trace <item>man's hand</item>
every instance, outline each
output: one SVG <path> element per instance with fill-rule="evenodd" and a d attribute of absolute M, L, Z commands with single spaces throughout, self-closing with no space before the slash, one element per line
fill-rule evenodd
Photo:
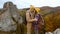
<path fill-rule="evenodd" d="M 36 18 L 33 20 L 38 21 Z"/>

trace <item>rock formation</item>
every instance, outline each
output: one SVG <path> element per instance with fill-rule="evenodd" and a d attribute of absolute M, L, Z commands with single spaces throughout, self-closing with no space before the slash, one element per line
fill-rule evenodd
<path fill-rule="evenodd" d="M 16 6 L 17 5 L 15 5 L 11 2 L 6 2 L 3 7 L 3 9 L 0 9 L 0 31 L 16 31 L 17 23 L 22 23 L 22 19 L 18 12 L 18 10 Z"/>

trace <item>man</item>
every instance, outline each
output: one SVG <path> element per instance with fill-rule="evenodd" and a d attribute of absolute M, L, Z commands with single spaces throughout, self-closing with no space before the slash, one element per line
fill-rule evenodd
<path fill-rule="evenodd" d="M 26 16 L 27 24 L 27 34 L 31 34 L 31 30 L 32 24 L 35 20 L 36 21 L 38 20 L 34 18 L 35 12 L 35 7 L 31 5 L 29 10 L 26 12 Z"/>

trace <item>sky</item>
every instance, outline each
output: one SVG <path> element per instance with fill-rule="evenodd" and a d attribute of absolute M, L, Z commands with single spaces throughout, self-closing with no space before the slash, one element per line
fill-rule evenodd
<path fill-rule="evenodd" d="M 0 8 L 3 8 L 3 4 L 8 1 L 10 1 L 14 3 L 17 7 L 19 9 L 23 8 L 27 8 L 31 5 L 35 5 L 33 6 L 38 7 L 46 6 L 55 7 L 60 6 L 60 0 L 0 0 Z"/>

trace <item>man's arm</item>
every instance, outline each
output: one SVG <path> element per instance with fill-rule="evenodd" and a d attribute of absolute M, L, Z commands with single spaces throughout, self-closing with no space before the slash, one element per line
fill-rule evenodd
<path fill-rule="evenodd" d="M 37 21 L 37 19 L 31 19 L 29 13 L 26 13 L 26 18 L 27 22 L 30 22 Z"/>

